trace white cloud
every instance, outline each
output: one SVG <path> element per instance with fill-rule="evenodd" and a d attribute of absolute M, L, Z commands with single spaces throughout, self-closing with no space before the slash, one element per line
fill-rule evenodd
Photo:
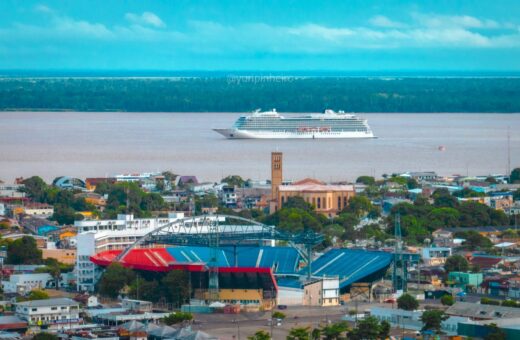
<path fill-rule="evenodd" d="M 158 28 L 161 28 L 166 27 L 166 24 L 162 21 L 160 17 L 155 14 L 151 12 L 144 12 L 140 15 L 132 13 L 127 13 L 125 14 L 125 18 L 130 22 L 134 24 L 146 26 L 150 26 Z"/>
<path fill-rule="evenodd" d="M 45 5 L 41 4 L 37 5 L 34 8 L 35 11 L 43 13 L 53 13 L 53 10 L 49 7 Z"/>
<path fill-rule="evenodd" d="M 319 38 L 329 40 L 335 40 L 354 35 L 354 31 L 348 28 L 333 28 L 319 25 L 315 24 L 308 24 L 296 27 L 287 29 L 287 32 L 294 35 L 305 36 L 315 38 Z"/>
<path fill-rule="evenodd" d="M 488 19 L 479 19 L 472 16 L 464 15 L 458 15 L 452 16 L 429 14 L 428 15 L 420 13 L 412 13 L 412 16 L 416 21 L 419 25 L 427 27 L 446 28 L 456 27 L 471 28 L 484 28 L 489 29 L 500 28 L 500 25 L 496 21 Z"/>
<path fill-rule="evenodd" d="M 64 34 L 68 35 L 77 36 L 77 35 L 91 38 L 113 38 L 113 32 L 108 28 L 104 25 L 100 23 L 93 23 L 83 20 L 77 20 L 67 17 L 57 17 L 53 19 L 55 24 L 55 28 L 60 34 Z"/>
<path fill-rule="evenodd" d="M 125 15 L 128 23 L 110 26 L 103 23 L 80 20 L 59 14 L 48 7 L 45 24 L 40 25 L 16 23 L 9 27 L 0 29 L 0 42 L 39 41 L 47 43 L 80 41 L 84 39 L 117 42 L 161 43 L 164 47 L 206 54 L 229 54 L 237 51 L 244 52 L 331 54 L 344 52 L 350 49 L 438 48 L 443 47 L 454 48 L 505 48 L 520 47 L 520 30 L 517 23 L 499 23 L 491 20 L 465 16 L 444 16 L 413 13 L 410 20 L 406 22 L 396 21 L 391 18 L 380 16 L 372 17 L 367 24 L 362 26 L 344 25 L 326 25 L 310 22 L 305 24 L 292 26 L 272 25 L 260 22 L 239 23 L 226 25 L 211 21 L 187 21 L 188 25 L 181 32 L 167 27 L 160 18 L 153 13 L 145 12 L 139 15 L 131 13 Z M 495 27 L 501 27 L 501 30 L 487 30 Z"/>
<path fill-rule="evenodd" d="M 386 28 L 398 28 L 406 26 L 406 25 L 400 22 L 396 21 L 394 21 L 385 16 L 381 15 L 377 15 L 377 16 L 372 17 L 369 21 L 370 24 L 374 26 Z"/>

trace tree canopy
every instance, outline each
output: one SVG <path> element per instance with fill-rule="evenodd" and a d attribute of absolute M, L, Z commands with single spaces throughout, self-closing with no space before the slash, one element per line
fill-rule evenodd
<path fill-rule="evenodd" d="M 467 272 L 469 269 L 469 263 L 466 258 L 460 255 L 452 255 L 446 259 L 446 261 L 444 265 L 445 272 L 448 273 L 457 271 L 458 272 Z"/>
<path fill-rule="evenodd" d="M 520 168 L 515 168 L 511 171 L 510 178 L 510 183 L 520 183 Z"/>
<path fill-rule="evenodd" d="M 276 107 L 280 112 L 318 112 L 326 108 L 346 109 L 356 112 L 502 112 L 520 112 L 520 102 L 511 98 L 520 98 L 520 80 L 513 78 L 434 78 L 408 77 L 391 80 L 366 77 L 295 77 L 286 82 L 271 77 L 258 81 L 243 81 L 238 77 L 231 81 L 229 77 L 217 74 L 173 79 L 127 78 L 106 78 L 72 77 L 35 79 L 31 78 L 5 78 L 0 84 L 0 93 L 6 93 L 0 99 L 0 110 L 32 109 L 45 110 L 157 112 L 246 112 L 259 107 L 266 108 Z"/>
<path fill-rule="evenodd" d="M 407 310 L 408 311 L 412 311 L 417 309 L 419 305 L 418 300 L 409 294 L 405 293 L 404 292 L 397 300 L 397 304 L 399 309 Z"/>
<path fill-rule="evenodd" d="M 190 321 L 193 319 L 193 315 L 191 313 L 187 312 L 174 312 L 176 313 L 172 313 L 167 316 L 163 318 L 163 322 L 167 325 L 172 325 L 184 322 L 185 321 Z"/>
<path fill-rule="evenodd" d="M 8 244 L 7 249 L 7 257 L 6 262 L 9 264 L 42 264 L 42 252 L 39 248 L 38 250 L 36 240 L 32 237 L 28 236 L 24 236 L 21 238 L 13 241 Z"/>
<path fill-rule="evenodd" d="M 426 330 L 433 331 L 438 334 L 441 333 L 441 329 L 442 321 L 446 320 L 449 317 L 442 312 L 444 311 L 432 309 L 434 310 L 430 310 L 424 311 L 421 317 L 423 324 L 422 330 L 424 331 Z"/>
<path fill-rule="evenodd" d="M 226 177 L 221 180 L 221 183 L 225 183 L 231 186 L 243 187 L 245 183 L 245 182 L 241 176 L 237 175 L 231 175 Z"/>
<path fill-rule="evenodd" d="M 369 340 L 386 339 L 386 337 L 389 333 L 390 329 L 388 322 L 384 321 L 381 324 L 376 317 L 369 316 L 358 322 L 357 327 L 352 330 L 349 334 L 348 338 L 354 340 Z"/>
<path fill-rule="evenodd" d="M 116 298 L 124 287 L 128 285 L 133 281 L 135 277 L 135 273 L 131 270 L 124 267 L 118 263 L 111 263 L 102 275 L 97 285 L 97 288 L 100 295 L 112 298 Z"/>

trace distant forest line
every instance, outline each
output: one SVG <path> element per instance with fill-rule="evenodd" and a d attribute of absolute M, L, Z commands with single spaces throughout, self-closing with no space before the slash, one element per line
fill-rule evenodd
<path fill-rule="evenodd" d="M 154 78 L 0 78 L 0 110 L 40 110 L 166 112 L 247 112 L 258 108 L 267 109 L 275 108 L 281 112 L 318 112 L 327 108 L 352 112 L 490 112 L 505 113 L 520 112 L 520 78 L 409 78 L 329 77 L 271 77 L 253 76 L 249 77 Z"/>

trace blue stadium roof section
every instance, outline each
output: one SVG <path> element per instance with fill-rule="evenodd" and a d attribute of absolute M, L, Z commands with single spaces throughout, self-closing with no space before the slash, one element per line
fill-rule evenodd
<path fill-rule="evenodd" d="M 288 247 L 266 247 L 240 246 L 236 248 L 236 256 L 237 266 L 242 267 L 271 268 L 274 274 L 292 274 L 297 272 L 298 266 L 301 259 L 299 254 L 294 248 Z M 171 247 L 167 248 L 168 253 L 174 258 L 176 262 L 187 263 L 207 263 L 210 261 L 211 251 L 209 247 L 183 246 Z M 235 267 L 234 247 L 221 247 L 218 252 L 217 257 L 217 265 L 220 267 Z"/>
<path fill-rule="evenodd" d="M 349 287 L 352 283 L 359 282 L 370 282 L 382 277 L 390 265 L 393 259 L 393 254 L 379 251 L 371 251 L 351 249 L 332 249 L 312 262 L 312 276 L 316 277 L 331 276 L 338 276 L 340 279 L 340 290 Z M 305 268 L 300 271 L 302 275 L 306 273 Z"/>

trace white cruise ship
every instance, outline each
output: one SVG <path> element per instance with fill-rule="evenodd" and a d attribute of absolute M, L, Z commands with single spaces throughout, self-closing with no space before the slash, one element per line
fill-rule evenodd
<path fill-rule="evenodd" d="M 358 117 L 356 115 L 344 113 L 343 111 L 335 112 L 331 110 L 326 110 L 322 113 L 297 116 L 285 117 L 276 112 L 276 110 L 262 112 L 258 110 L 251 115 L 247 116 L 241 116 L 230 129 L 213 129 L 217 132 L 230 139 L 274 139 L 278 138 L 282 139 L 293 138 L 375 138 L 366 120 Z"/>

